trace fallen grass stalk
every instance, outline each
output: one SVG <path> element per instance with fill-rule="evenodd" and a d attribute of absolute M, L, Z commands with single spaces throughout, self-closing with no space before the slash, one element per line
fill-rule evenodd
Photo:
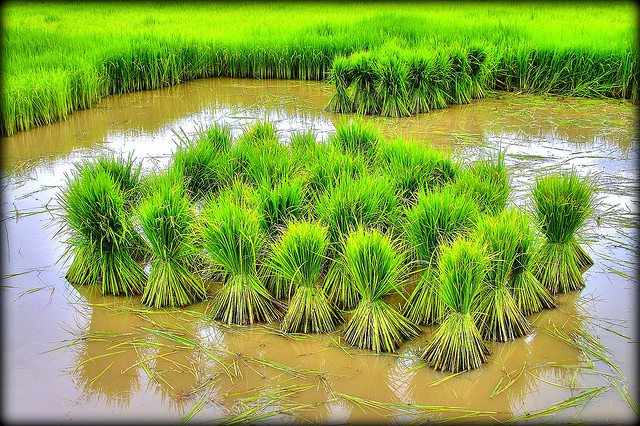
<path fill-rule="evenodd" d="M 609 389 L 612 387 L 610 386 L 602 386 L 583 392 L 578 395 L 556 403 L 547 408 L 534 413 L 527 414 L 510 418 L 505 421 L 510 423 L 515 422 L 520 422 L 524 420 L 536 419 L 556 414 L 556 415 L 560 412 L 571 408 L 582 407 L 586 406 L 590 401 Z"/>

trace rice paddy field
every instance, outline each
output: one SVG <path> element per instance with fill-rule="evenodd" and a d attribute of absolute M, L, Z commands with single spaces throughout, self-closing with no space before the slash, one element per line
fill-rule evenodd
<path fill-rule="evenodd" d="M 3 4 L 2 246 L 2 419 L 8 422 L 359 423 L 492 422 L 637 423 L 638 142 L 636 9 L 631 3 L 586 4 L 407 3 L 400 9 L 385 3 L 361 4 L 263 3 Z"/>

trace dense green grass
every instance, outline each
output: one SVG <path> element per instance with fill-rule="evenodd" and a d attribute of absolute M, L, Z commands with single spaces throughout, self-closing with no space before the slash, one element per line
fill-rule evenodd
<path fill-rule="evenodd" d="M 638 100 L 638 75 L 637 8 L 633 2 L 585 3 L 438 3 L 372 3 L 213 3 L 32 3 L 12 2 L 2 4 L 2 135 L 61 120 L 75 110 L 87 108 L 107 94 L 161 87 L 196 78 L 219 76 L 326 80 L 333 65 L 335 80 L 352 83 L 366 75 L 372 80 L 359 82 L 357 110 L 371 113 L 378 107 L 386 115 L 405 115 L 404 102 L 411 111 L 424 111 L 482 95 L 485 89 L 544 92 L 593 97 L 608 96 Z M 456 91 L 422 84 L 440 68 L 431 66 L 433 55 L 461 49 L 475 54 L 475 59 L 468 59 L 471 81 L 466 77 L 450 80 Z M 351 61 L 359 62 L 358 75 L 336 72 L 336 67 Z M 378 69 L 358 56 L 365 52 L 380 52 Z M 384 89 L 382 100 L 375 99 L 375 84 Z M 346 92 L 340 94 L 335 105 L 348 104 Z M 484 67 L 476 74 L 478 64 L 484 56 Z"/>

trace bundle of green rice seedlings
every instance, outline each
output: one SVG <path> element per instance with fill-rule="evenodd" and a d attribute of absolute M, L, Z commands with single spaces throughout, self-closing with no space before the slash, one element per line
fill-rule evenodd
<path fill-rule="evenodd" d="M 531 325 L 519 309 L 516 301 L 509 289 L 508 282 L 513 269 L 516 258 L 519 239 L 518 228 L 508 215 L 492 216 L 483 215 L 477 222 L 472 237 L 479 241 L 485 246 L 490 257 L 486 278 L 487 282 L 480 294 L 477 310 L 478 314 L 478 327 L 485 340 L 504 342 L 527 334 L 531 330 Z"/>
<path fill-rule="evenodd" d="M 369 52 L 359 52 L 352 54 L 349 58 L 350 66 L 352 70 L 353 82 L 355 88 L 353 98 L 354 107 L 351 111 L 363 115 L 372 114 L 376 114 L 380 112 L 377 86 L 378 82 L 377 61 L 375 55 Z"/>
<path fill-rule="evenodd" d="M 394 181 L 399 191 L 399 198 L 406 204 L 414 200 L 419 190 L 438 187 L 455 180 L 459 166 L 448 154 L 430 147 L 426 147 L 416 141 L 406 141 L 402 139 L 381 141 L 378 152 L 378 167 Z"/>
<path fill-rule="evenodd" d="M 343 152 L 333 146 L 321 145 L 317 145 L 313 150 L 309 152 L 308 158 L 304 166 L 304 173 L 308 187 L 307 195 L 310 197 L 306 201 L 312 203 L 313 196 L 320 196 L 329 188 L 333 187 L 339 178 L 344 175 L 351 179 L 356 179 L 368 173 L 368 167 L 367 162 L 362 155 L 351 155 Z"/>
<path fill-rule="evenodd" d="M 197 137 L 190 138 L 183 136 L 179 138 L 178 147 L 173 156 L 171 167 L 172 173 L 181 174 L 185 188 L 193 199 L 201 199 L 209 193 L 216 193 L 221 187 L 225 186 L 232 177 L 232 166 L 226 145 L 220 146 L 214 140 L 210 141 L 201 135 Z"/>
<path fill-rule="evenodd" d="M 410 115 L 409 106 L 409 98 L 407 85 L 408 73 L 406 63 L 396 55 L 392 53 L 379 55 L 376 65 L 377 79 L 377 101 L 379 104 L 379 111 L 380 115 L 390 117 L 405 117 Z"/>
<path fill-rule="evenodd" d="M 310 130 L 294 132 L 291 137 L 289 145 L 292 155 L 295 160 L 304 164 L 309 159 L 309 155 L 313 152 L 318 144 L 315 132 L 313 129 L 308 129 Z"/>
<path fill-rule="evenodd" d="M 393 241 L 390 237 L 376 230 L 369 230 L 359 227 L 348 235 L 343 244 L 341 261 L 348 280 L 354 284 L 361 299 L 344 329 L 344 337 L 350 345 L 377 351 L 393 352 L 405 339 L 418 335 L 418 327 L 400 314 L 383 300 L 384 296 L 398 290 L 407 273 L 407 268 L 397 240 Z"/>
<path fill-rule="evenodd" d="M 285 178 L 271 188 L 263 186 L 258 187 L 258 193 L 260 201 L 258 210 L 263 219 L 263 228 L 268 235 L 275 235 L 280 228 L 284 227 L 287 221 L 297 218 L 301 218 L 307 214 L 307 206 L 304 202 L 306 198 L 306 184 L 302 177 Z"/>
<path fill-rule="evenodd" d="M 223 271 L 223 287 L 216 295 L 213 310 L 213 318 L 229 324 L 251 324 L 263 321 L 269 322 L 278 318 L 281 314 L 276 307 L 275 301 L 259 278 L 258 271 L 258 258 L 266 239 L 260 223 L 261 219 L 256 210 L 240 203 L 229 202 L 225 199 L 215 200 L 209 199 L 201 214 L 202 226 L 200 230 L 204 248 L 212 264 Z"/>
<path fill-rule="evenodd" d="M 279 139 L 274 124 L 266 120 L 259 120 L 255 123 L 245 126 L 243 134 L 240 136 L 239 140 L 243 140 L 251 145 L 257 146 L 266 145 L 275 145 L 279 144 Z"/>
<path fill-rule="evenodd" d="M 445 87 L 444 73 L 442 68 L 443 64 L 437 55 L 429 51 L 405 53 L 407 64 L 407 87 L 410 107 L 410 111 L 414 113 L 421 113 L 428 112 L 434 109 L 446 108 L 447 104 L 446 85 Z"/>
<path fill-rule="evenodd" d="M 230 126 L 216 123 L 213 126 L 207 127 L 198 131 L 197 136 L 199 139 L 198 143 L 210 144 L 216 152 L 226 152 L 230 150 L 233 142 L 233 138 Z"/>
<path fill-rule="evenodd" d="M 445 306 L 439 295 L 439 282 L 434 275 L 437 265 L 439 247 L 449 243 L 459 236 L 468 232 L 474 224 L 479 214 L 477 205 L 467 197 L 457 194 L 451 186 L 446 186 L 442 189 L 431 191 L 419 191 L 415 205 L 405 210 L 404 235 L 408 246 L 412 248 L 412 256 L 423 271 L 423 275 L 411 294 L 409 299 L 403 308 L 404 315 L 415 323 L 428 325 L 440 322 L 445 314 Z"/>
<path fill-rule="evenodd" d="M 450 103 L 455 104 L 467 104 L 471 102 L 472 96 L 472 79 L 470 74 L 470 70 L 467 53 L 464 49 L 453 46 L 449 49 L 448 53 L 450 60 L 451 67 L 448 81 L 449 87 L 449 93 Z"/>
<path fill-rule="evenodd" d="M 534 273 L 545 287 L 553 294 L 584 288 L 584 282 L 580 270 L 580 266 L 593 264 L 592 260 L 576 240 L 575 234 L 584 224 L 587 218 L 593 213 L 595 204 L 595 182 L 589 177 L 582 178 L 573 170 L 569 172 L 538 176 L 532 189 L 533 209 L 540 230 L 546 237 L 540 248 L 534 268 Z"/>
<path fill-rule="evenodd" d="M 534 255 L 537 245 L 535 232 L 526 217 L 515 209 L 511 208 L 503 211 L 500 219 L 512 223 L 517 239 L 515 258 L 511 272 L 508 279 L 508 286 L 520 311 L 526 316 L 546 308 L 552 308 L 556 306 L 555 301 L 550 293 L 540 282 L 533 273 L 533 267 Z"/>
<path fill-rule="evenodd" d="M 333 306 L 325 294 L 319 281 L 323 264 L 327 259 L 328 241 L 327 228 L 319 224 L 305 221 L 290 221 L 286 230 L 272 246 L 268 259 L 268 263 L 275 274 L 281 276 L 288 284 L 290 298 L 288 307 L 281 324 L 281 329 L 285 332 L 323 333 L 334 330 L 338 317 Z"/>
<path fill-rule="evenodd" d="M 113 154 L 98 157 L 95 161 L 91 161 L 83 163 L 77 164 L 76 168 L 80 174 L 96 174 L 99 170 L 103 170 L 111 177 L 125 197 L 126 203 L 126 207 L 130 209 L 140 196 L 140 184 L 141 162 L 136 162 L 134 154 L 130 153 L 126 158 L 121 155 L 117 156 Z"/>
<path fill-rule="evenodd" d="M 379 144 L 382 138 L 379 131 L 370 123 L 365 123 L 361 116 L 346 122 L 343 121 L 336 126 L 336 132 L 332 134 L 329 140 L 329 144 L 344 153 L 350 155 L 355 155 L 359 154 L 370 160 L 374 159 Z"/>
<path fill-rule="evenodd" d="M 481 98 L 486 96 L 485 88 L 487 77 L 487 54 L 483 48 L 479 46 L 475 46 L 468 49 L 467 54 L 468 72 L 471 79 L 471 97 L 475 99 Z"/>
<path fill-rule="evenodd" d="M 353 61 L 346 57 L 338 55 L 334 57 L 329 78 L 329 82 L 334 85 L 335 91 L 330 100 L 326 108 L 330 111 L 338 113 L 347 113 L 354 112 L 354 102 L 350 94 L 349 88 L 353 82 L 354 76 Z"/>
<path fill-rule="evenodd" d="M 260 145 L 254 144 L 246 139 L 240 139 L 230 152 L 236 177 L 240 177 L 246 182 L 258 186 L 263 186 L 271 188 L 284 179 L 295 174 L 299 166 L 295 164 L 287 147 L 283 146 L 278 143 Z"/>
<path fill-rule="evenodd" d="M 449 244 L 443 247 L 440 253 L 437 271 L 437 278 L 439 282 L 439 294 L 447 308 L 448 314 L 427 344 L 421 355 L 430 366 L 438 370 L 448 370 L 453 372 L 464 371 L 479 368 L 487 359 L 489 351 L 476 324 L 474 309 L 478 302 L 478 298 L 481 293 L 489 264 L 489 257 L 484 247 L 477 241 L 467 238 L 458 238 Z"/>
<path fill-rule="evenodd" d="M 511 196 L 511 186 L 508 178 L 507 169 L 504 162 L 505 154 L 500 150 L 495 158 L 488 157 L 484 157 L 463 169 L 459 174 L 455 182 L 455 186 L 460 194 L 465 194 L 473 199 L 480 207 L 481 211 L 490 214 L 497 214 L 505 208 Z"/>
<path fill-rule="evenodd" d="M 82 285 L 100 285 L 102 294 L 123 294 L 128 295 L 140 293 L 146 279 L 142 268 L 132 257 L 135 240 L 139 238 L 131 222 L 131 216 L 126 210 L 126 198 L 121 189 L 121 184 L 115 182 L 111 174 L 99 167 L 95 171 L 82 173 L 82 166 L 75 173 L 66 176 L 66 189 L 60 193 L 59 202 L 63 210 L 61 232 L 65 231 L 70 235 L 65 242 L 67 246 L 62 258 L 74 257 L 66 276 L 71 283 Z"/>
<path fill-rule="evenodd" d="M 174 174 L 166 173 L 157 178 L 147 196 L 142 200 L 138 210 L 138 217 L 145 236 L 149 243 L 152 254 L 150 261 L 151 270 L 141 299 L 144 304 L 158 308 L 164 306 L 181 307 L 206 297 L 206 291 L 203 283 L 194 266 L 198 263 L 200 245 L 198 240 L 195 214 L 191 207 L 191 201 L 182 184 Z"/>

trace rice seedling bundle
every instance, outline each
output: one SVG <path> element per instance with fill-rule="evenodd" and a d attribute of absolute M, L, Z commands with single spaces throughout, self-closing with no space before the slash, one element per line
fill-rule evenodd
<path fill-rule="evenodd" d="M 209 199 L 201 214 L 202 226 L 200 230 L 204 247 L 212 264 L 223 270 L 224 278 L 222 289 L 216 294 L 213 309 L 213 318 L 229 324 L 251 324 L 263 321 L 271 321 L 278 318 L 280 314 L 274 304 L 274 300 L 258 277 L 258 257 L 263 247 L 266 237 L 260 223 L 261 219 L 256 210 L 240 203 L 231 202 L 227 198 L 218 200 Z"/>
<path fill-rule="evenodd" d="M 490 259 L 486 276 L 486 283 L 481 290 L 477 308 L 478 316 L 478 327 L 485 340 L 504 342 L 528 334 L 531 328 L 530 324 L 519 309 L 517 303 L 510 290 L 508 284 L 518 253 L 519 229 L 514 223 L 509 215 L 491 216 L 484 215 L 477 223 L 471 238 L 478 240 L 486 247 Z"/>
<path fill-rule="evenodd" d="M 350 59 L 343 56 L 336 56 L 333 61 L 329 76 L 329 82 L 333 84 L 335 90 L 327 105 L 326 109 L 333 112 L 342 113 L 348 113 L 354 111 L 353 99 L 350 95 L 349 88 L 353 82 L 354 74 Z"/>
<path fill-rule="evenodd" d="M 500 213 L 500 219 L 511 224 L 517 237 L 517 241 L 515 249 L 515 257 L 511 273 L 508 278 L 508 286 L 521 312 L 526 315 L 541 311 L 542 309 L 555 307 L 556 303 L 549 291 L 543 286 L 533 273 L 535 251 L 537 250 L 537 241 L 534 229 L 530 225 L 529 220 L 515 208 L 509 208 Z"/>
<path fill-rule="evenodd" d="M 361 299 L 344 329 L 344 337 L 351 345 L 376 351 L 392 352 L 406 339 L 417 335 L 419 328 L 395 310 L 384 301 L 383 297 L 393 291 L 397 291 L 399 286 L 406 276 L 407 270 L 398 242 L 376 230 L 369 230 L 359 227 L 350 233 L 343 243 L 341 260 L 348 280 L 355 286 Z"/>
<path fill-rule="evenodd" d="M 453 47 L 448 52 L 450 64 L 450 74 L 448 80 L 448 96 L 450 104 L 467 104 L 471 102 L 472 92 L 472 82 L 471 71 L 468 60 L 467 54 L 465 50 L 457 47 Z"/>
<path fill-rule="evenodd" d="M 158 308 L 164 306 L 181 307 L 187 305 L 198 299 L 205 299 L 206 293 L 203 282 L 193 266 L 198 263 L 199 245 L 197 235 L 195 214 L 191 207 L 191 201 L 177 175 L 168 173 L 159 176 L 153 184 L 152 189 L 139 206 L 137 215 L 145 236 L 149 243 L 152 254 L 150 262 L 151 270 L 142 297 L 142 303 Z"/>
<path fill-rule="evenodd" d="M 372 124 L 365 123 L 363 119 L 359 117 L 346 122 L 342 122 L 337 125 L 335 133 L 330 137 L 329 144 L 344 153 L 350 155 L 354 155 L 359 154 L 368 160 L 372 160 L 375 156 L 382 137 L 378 130 L 374 128 Z"/>
<path fill-rule="evenodd" d="M 419 190 L 424 189 L 431 189 L 453 181 L 457 174 L 459 166 L 445 153 L 430 147 L 425 147 L 416 142 L 408 142 L 400 139 L 390 141 L 384 140 L 380 145 L 378 153 L 379 168 L 394 181 L 399 191 L 399 197 L 405 204 L 414 200 Z"/>
<path fill-rule="evenodd" d="M 367 174 L 369 169 L 368 163 L 362 155 L 352 155 L 345 153 L 331 145 L 328 146 L 319 144 L 312 150 L 307 155 L 306 161 L 303 167 L 303 172 L 305 176 L 308 187 L 307 193 L 310 198 L 313 195 L 320 196 L 329 188 L 333 187 L 341 176 L 351 179 L 357 179 Z M 314 201 L 309 198 L 308 202 L 312 203 Z"/>
<path fill-rule="evenodd" d="M 448 370 L 453 372 L 464 371 L 479 368 L 487 359 L 489 352 L 476 325 L 474 308 L 482 291 L 490 259 L 484 247 L 477 241 L 462 237 L 443 247 L 439 257 L 437 275 L 439 283 L 439 294 L 448 309 L 448 314 L 434 334 L 421 354 L 421 358 L 425 359 L 428 365 L 438 370 Z"/>
<path fill-rule="evenodd" d="M 287 284 L 287 292 L 290 298 L 288 307 L 281 324 L 282 330 L 286 332 L 322 333 L 334 330 L 338 317 L 333 306 L 328 299 L 319 281 L 323 264 L 327 260 L 328 242 L 327 228 L 317 223 L 302 221 L 292 221 L 282 235 L 272 246 L 268 262 L 274 273 L 282 277 Z"/>
<path fill-rule="evenodd" d="M 292 134 L 289 144 L 292 156 L 298 161 L 304 163 L 307 158 L 306 156 L 315 149 L 318 144 L 315 132 L 312 128 L 305 131 L 297 131 Z"/>
<path fill-rule="evenodd" d="M 259 211 L 262 216 L 264 229 L 267 235 L 274 235 L 285 226 L 286 222 L 295 218 L 300 218 L 307 214 L 307 206 L 304 202 L 306 198 L 306 188 L 305 181 L 301 177 L 285 178 L 278 183 L 272 188 L 261 186 L 257 189 L 260 200 Z"/>
<path fill-rule="evenodd" d="M 459 236 L 468 232 L 473 225 L 479 213 L 477 205 L 468 198 L 457 194 L 450 185 L 439 190 L 419 192 L 415 205 L 410 208 L 405 209 L 404 235 L 413 257 L 423 268 L 423 275 L 413 291 L 408 301 L 403 308 L 403 313 L 414 323 L 427 325 L 440 322 L 445 314 L 445 306 L 439 296 L 439 282 L 434 275 L 433 270 L 437 265 L 439 247 L 449 243 Z"/>
<path fill-rule="evenodd" d="M 412 113 L 424 113 L 436 109 L 447 108 L 447 100 L 446 79 L 448 63 L 444 60 L 444 56 L 434 52 L 422 50 L 417 52 L 406 52 L 405 55 L 407 63 L 407 82 L 409 98 L 409 108 Z"/>
<path fill-rule="evenodd" d="M 410 115 L 409 104 L 409 95 L 407 86 L 408 72 L 406 62 L 391 53 L 380 57 L 377 63 L 376 71 L 378 75 L 376 79 L 378 84 L 376 90 L 378 94 L 377 101 L 379 104 L 379 114 L 384 116 L 393 117 L 405 117 Z"/>
<path fill-rule="evenodd" d="M 62 257 L 74 257 L 66 276 L 71 283 L 82 285 L 96 285 L 100 283 L 101 294 L 123 294 L 128 295 L 140 293 L 146 279 L 142 267 L 132 258 L 136 233 L 126 206 L 126 197 L 120 188 L 122 184 L 115 182 L 111 174 L 102 168 L 79 168 L 72 176 L 66 175 L 67 189 L 63 191 L 59 197 L 59 201 L 64 213 L 62 217 L 62 228 L 70 234 L 66 241 L 68 245 Z"/>
<path fill-rule="evenodd" d="M 353 103 L 355 112 L 362 115 L 372 114 L 376 114 L 380 111 L 377 87 L 378 89 L 379 76 L 376 58 L 371 52 L 356 52 L 349 59 L 354 85 L 355 86 Z"/>
<path fill-rule="evenodd" d="M 546 238 L 540 248 L 535 264 L 534 273 L 545 287 L 553 294 L 581 289 L 585 285 L 579 268 L 594 264 L 591 258 L 577 242 L 575 234 L 582 227 L 589 216 L 593 213 L 595 202 L 595 183 L 590 177 L 582 178 L 573 170 L 565 173 L 548 174 L 544 176 L 537 176 L 531 194 L 533 201 L 533 211 L 539 228 Z"/>
<path fill-rule="evenodd" d="M 473 164 L 462 169 L 457 178 L 454 185 L 460 194 L 465 194 L 473 199 L 479 206 L 481 211 L 494 215 L 498 213 L 504 209 L 511 195 L 511 186 L 509 181 L 506 167 L 504 163 L 504 152 L 499 152 L 495 159 L 484 157 Z"/>

